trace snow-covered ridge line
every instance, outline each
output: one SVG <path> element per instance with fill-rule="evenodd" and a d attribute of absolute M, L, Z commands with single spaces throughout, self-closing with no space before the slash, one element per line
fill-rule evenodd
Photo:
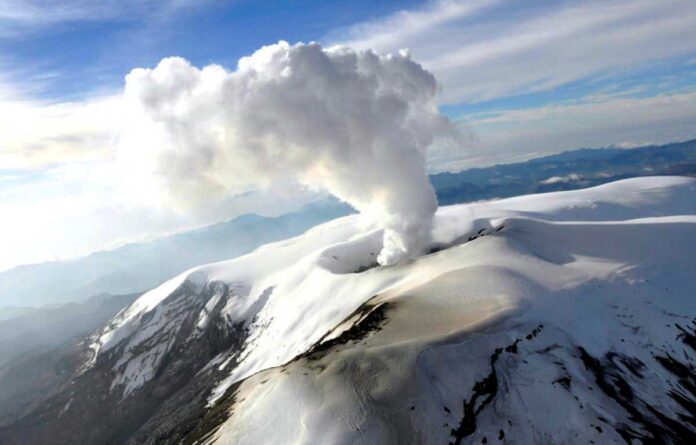
<path fill-rule="evenodd" d="M 243 323 L 249 333 L 242 350 L 234 352 L 236 360 L 227 377 L 213 393 L 211 401 L 218 400 L 232 384 L 263 370 L 281 365 L 305 351 L 372 296 L 388 294 L 401 295 L 476 260 L 465 242 L 479 234 L 488 234 L 502 242 L 526 242 L 526 233 L 535 236 L 542 230 L 551 241 L 567 242 L 568 233 L 581 237 L 603 236 L 615 226 L 614 235 L 605 241 L 607 260 L 602 273 L 620 268 L 631 259 L 643 254 L 639 245 L 624 249 L 629 236 L 650 237 L 650 224 L 686 225 L 691 231 L 696 223 L 695 180 L 677 177 L 657 177 L 626 180 L 584 190 L 533 195 L 502 200 L 442 207 L 435 216 L 434 243 L 439 246 L 450 246 L 451 252 L 439 252 L 394 267 L 370 268 L 380 247 L 381 233 L 354 214 L 319 226 L 298 237 L 264 246 L 249 254 L 232 260 L 197 267 L 178 276 L 145 294 L 109 324 L 94 346 L 100 356 L 118 350 L 121 355 L 114 386 L 125 385 L 126 392 L 135 390 L 150 379 L 171 343 L 164 343 L 145 353 L 139 347 L 164 330 L 170 333 L 162 338 L 174 338 L 181 313 L 174 295 L 183 293 L 185 299 L 196 299 L 209 283 L 223 283 L 235 289 L 224 299 L 223 313 L 230 324 Z M 579 268 L 590 263 L 582 254 L 584 248 L 581 242 L 575 246 L 582 255 L 568 256 L 539 247 L 539 255 L 549 260 Z M 205 301 L 196 317 L 204 321 L 207 303 L 214 305 L 223 303 Z M 216 359 L 223 366 L 230 363 L 229 356 Z M 588 257 L 596 253 L 586 249 Z M 356 280 L 358 270 L 364 270 Z"/>
<path fill-rule="evenodd" d="M 234 387 L 234 412 L 204 443 L 252 444 L 324 441 L 328 443 L 485 443 L 496 440 L 518 443 L 606 443 L 641 442 L 692 443 L 696 349 L 696 286 L 692 277 L 696 276 L 696 213 L 692 181 L 684 188 L 654 183 L 619 183 L 622 194 L 614 197 L 612 208 L 601 198 L 585 192 L 584 221 L 559 218 L 561 213 L 578 209 L 572 200 L 551 219 L 517 203 L 516 214 L 497 218 L 503 228 L 467 242 L 421 258 L 400 268 L 403 276 L 412 277 L 362 304 L 360 314 L 380 304 L 389 308 L 369 335 L 351 338 L 359 322 L 340 324 L 336 339 L 311 348 L 309 356 L 255 373 Z M 355 283 L 386 272 L 381 268 L 353 276 Z M 599 213 L 593 222 L 590 211 Z"/>

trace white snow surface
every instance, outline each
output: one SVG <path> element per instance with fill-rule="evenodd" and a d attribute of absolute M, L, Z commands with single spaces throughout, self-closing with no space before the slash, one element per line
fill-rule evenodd
<path fill-rule="evenodd" d="M 211 282 L 225 282 L 236 289 L 223 310 L 231 323 L 245 322 L 249 335 L 233 366 L 225 357 L 217 357 L 212 364 L 230 371 L 209 396 L 214 405 L 231 385 L 242 380 L 240 406 L 214 437 L 220 443 L 314 443 L 310 431 L 322 431 L 322 443 L 376 443 L 393 440 L 394 431 L 384 431 L 380 424 L 399 422 L 375 411 L 367 401 L 375 402 L 389 387 L 408 380 L 403 400 L 420 400 L 427 410 L 439 413 L 410 423 L 412 437 L 449 439 L 449 430 L 442 431 L 442 403 L 450 403 L 453 418 L 461 416 L 461 410 L 443 396 L 425 396 L 414 392 L 431 373 L 441 382 L 428 384 L 469 389 L 488 364 L 487 355 L 508 328 L 543 321 L 559 329 L 546 328 L 549 336 L 570 336 L 593 353 L 602 354 L 623 336 L 628 338 L 621 325 L 608 321 L 608 314 L 614 306 L 633 310 L 630 323 L 645 328 L 641 335 L 632 337 L 640 356 L 640 341 L 659 342 L 672 334 L 663 326 L 650 321 L 656 311 L 696 314 L 693 285 L 684 278 L 696 274 L 696 180 L 682 177 L 649 177 L 624 180 L 584 190 L 551 193 L 441 207 L 435 216 L 433 245 L 441 250 L 395 266 L 371 268 L 381 247 L 382 233 L 355 214 L 320 225 L 300 236 L 263 247 L 236 259 L 193 268 L 145 294 L 107 326 L 94 346 L 101 355 L 117 347 L 123 350 L 113 387 L 123 386 L 125 396 L 151 378 L 169 345 L 163 342 L 143 353 L 138 347 L 162 330 L 176 331 L 178 318 L 168 318 L 167 298 L 186 283 L 194 291 Z M 388 324 L 354 352 L 360 359 L 341 358 L 319 375 L 281 374 L 276 370 L 307 350 L 374 295 L 378 301 L 398 302 Z M 533 385 L 548 369 L 531 361 L 526 367 L 530 397 L 543 399 L 546 390 Z M 492 330 L 499 333 L 480 338 L 478 347 L 447 346 L 445 339 Z M 469 354 L 472 366 L 467 375 L 442 373 L 449 367 L 461 369 L 462 353 Z M 660 290 L 661 301 L 639 306 L 666 282 L 677 297 Z M 573 423 L 560 412 L 540 411 L 548 418 Z M 205 327 L 208 307 L 198 315 L 198 327 Z M 350 386 L 358 371 L 366 388 Z M 259 386 L 257 379 L 271 377 L 269 384 Z"/>

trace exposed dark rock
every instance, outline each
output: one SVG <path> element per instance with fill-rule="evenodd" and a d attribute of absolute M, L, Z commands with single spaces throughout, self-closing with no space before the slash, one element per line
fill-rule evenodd
<path fill-rule="evenodd" d="M 374 261 L 368 264 L 359 266 L 355 273 L 361 273 L 371 269 L 379 267 L 381 265 L 376 261 Z"/>
<path fill-rule="evenodd" d="M 488 375 L 474 384 L 471 397 L 463 400 L 463 416 L 458 427 L 450 432 L 453 439 L 450 443 L 454 445 L 460 445 L 462 440 L 475 432 L 477 425 L 477 417 L 485 407 L 493 401 L 496 396 L 498 389 L 498 380 L 497 376 L 496 363 L 503 352 L 512 345 L 517 345 L 522 339 L 516 339 L 512 344 L 505 347 L 496 348 L 489 360 L 491 370 Z M 540 325 L 524 338 L 529 340 L 537 336 L 544 327 Z"/>
<path fill-rule="evenodd" d="M 616 363 L 617 354 L 611 352 L 606 354 L 601 360 L 591 356 L 583 347 L 578 347 L 580 358 L 587 370 L 591 372 L 598 386 L 603 393 L 618 404 L 628 415 L 634 426 L 619 424 L 613 426 L 626 442 L 631 445 L 635 439 L 647 444 L 659 443 L 682 444 L 689 444 L 696 443 L 696 433 L 681 422 L 670 417 L 659 410 L 653 407 L 637 396 L 632 386 L 627 380 L 623 370 Z M 671 357 L 665 357 L 657 356 L 656 360 L 681 379 L 693 379 L 694 375 L 692 370 Z"/>
<path fill-rule="evenodd" d="M 677 337 L 679 339 L 687 345 L 693 350 L 696 351 L 696 319 L 691 324 L 686 326 L 685 328 L 675 323 L 675 325 L 680 332 Z"/>
<path fill-rule="evenodd" d="M 353 319 L 357 320 L 347 329 L 342 332 L 337 336 L 331 339 L 325 340 L 333 331 L 328 332 L 321 338 L 306 352 L 294 359 L 305 358 L 309 360 L 317 360 L 321 358 L 330 350 L 340 345 L 361 341 L 373 332 L 380 330 L 387 321 L 387 312 L 393 305 L 390 303 L 381 303 L 375 304 L 368 300 L 338 325 L 341 326 Z"/>
<path fill-rule="evenodd" d="M 552 383 L 557 384 L 555 383 L 559 384 L 564 388 L 567 390 L 570 390 L 571 384 L 571 380 L 569 376 L 565 376 L 560 378 L 559 378 Z"/>

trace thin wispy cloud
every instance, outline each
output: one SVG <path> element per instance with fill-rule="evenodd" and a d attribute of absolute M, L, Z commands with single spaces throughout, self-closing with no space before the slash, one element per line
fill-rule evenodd
<path fill-rule="evenodd" d="M 580 4 L 561 3 L 552 7 L 535 7 L 535 2 L 499 2 L 441 1 L 415 12 L 401 12 L 381 20 L 355 26 L 345 31 L 343 36 L 332 36 L 336 43 L 343 43 L 359 48 L 371 48 L 386 52 L 408 47 L 417 59 L 436 74 L 443 86 L 441 103 L 456 103 L 464 101 L 479 101 L 546 90 L 579 80 L 627 69 L 696 51 L 696 9 L 691 1 L 667 0 L 662 2 L 644 1 L 589 2 Z"/>
<path fill-rule="evenodd" d="M 470 1 L 443 0 L 431 3 L 421 10 L 413 11 L 402 10 L 391 16 L 372 22 L 358 24 L 345 31 L 343 36 L 335 36 L 343 44 L 349 47 L 379 50 L 400 49 L 405 41 L 422 35 L 426 35 L 441 26 L 456 21 L 471 17 L 484 10 L 492 7 L 502 0 L 476 0 Z"/>
<path fill-rule="evenodd" d="M 106 160 L 113 156 L 114 141 L 117 135 L 121 119 L 121 100 L 119 96 L 114 96 L 85 101 L 54 103 L 32 100 L 8 100 L 0 101 L 0 131 L 2 143 L 0 147 L 0 165 L 2 169 L 41 168 L 56 164 L 100 160 Z"/>
<path fill-rule="evenodd" d="M 14 35 L 31 31 L 39 27 L 60 23 L 85 22 L 95 22 L 113 20 L 139 20 L 150 15 L 159 15 L 171 13 L 179 9 L 201 5 L 208 2 L 204 0 L 199 1 L 179 0 L 123 0 L 105 1 L 83 0 L 0 0 L 0 24 L 2 28 L 0 35 Z"/>

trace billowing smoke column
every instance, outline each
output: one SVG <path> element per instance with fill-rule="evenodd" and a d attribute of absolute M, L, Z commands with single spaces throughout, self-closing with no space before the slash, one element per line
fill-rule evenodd
<path fill-rule="evenodd" d="M 164 58 L 155 69 L 134 69 L 126 78 L 125 94 L 135 126 L 126 131 L 123 140 L 164 187 L 168 197 L 188 204 L 203 201 L 216 191 L 244 190 L 282 179 L 295 178 L 312 187 L 321 187 L 373 219 L 384 228 L 384 245 L 378 259 L 385 266 L 421 254 L 428 244 L 437 202 L 425 170 L 426 149 L 436 138 L 452 136 L 453 129 L 449 121 L 438 113 L 434 100 L 437 87 L 434 77 L 403 52 L 396 55 L 378 55 L 370 51 L 357 52 L 345 47 L 323 48 L 317 43 L 291 45 L 280 41 L 240 60 L 236 72 L 213 64 L 200 70 L 181 58 Z"/>

